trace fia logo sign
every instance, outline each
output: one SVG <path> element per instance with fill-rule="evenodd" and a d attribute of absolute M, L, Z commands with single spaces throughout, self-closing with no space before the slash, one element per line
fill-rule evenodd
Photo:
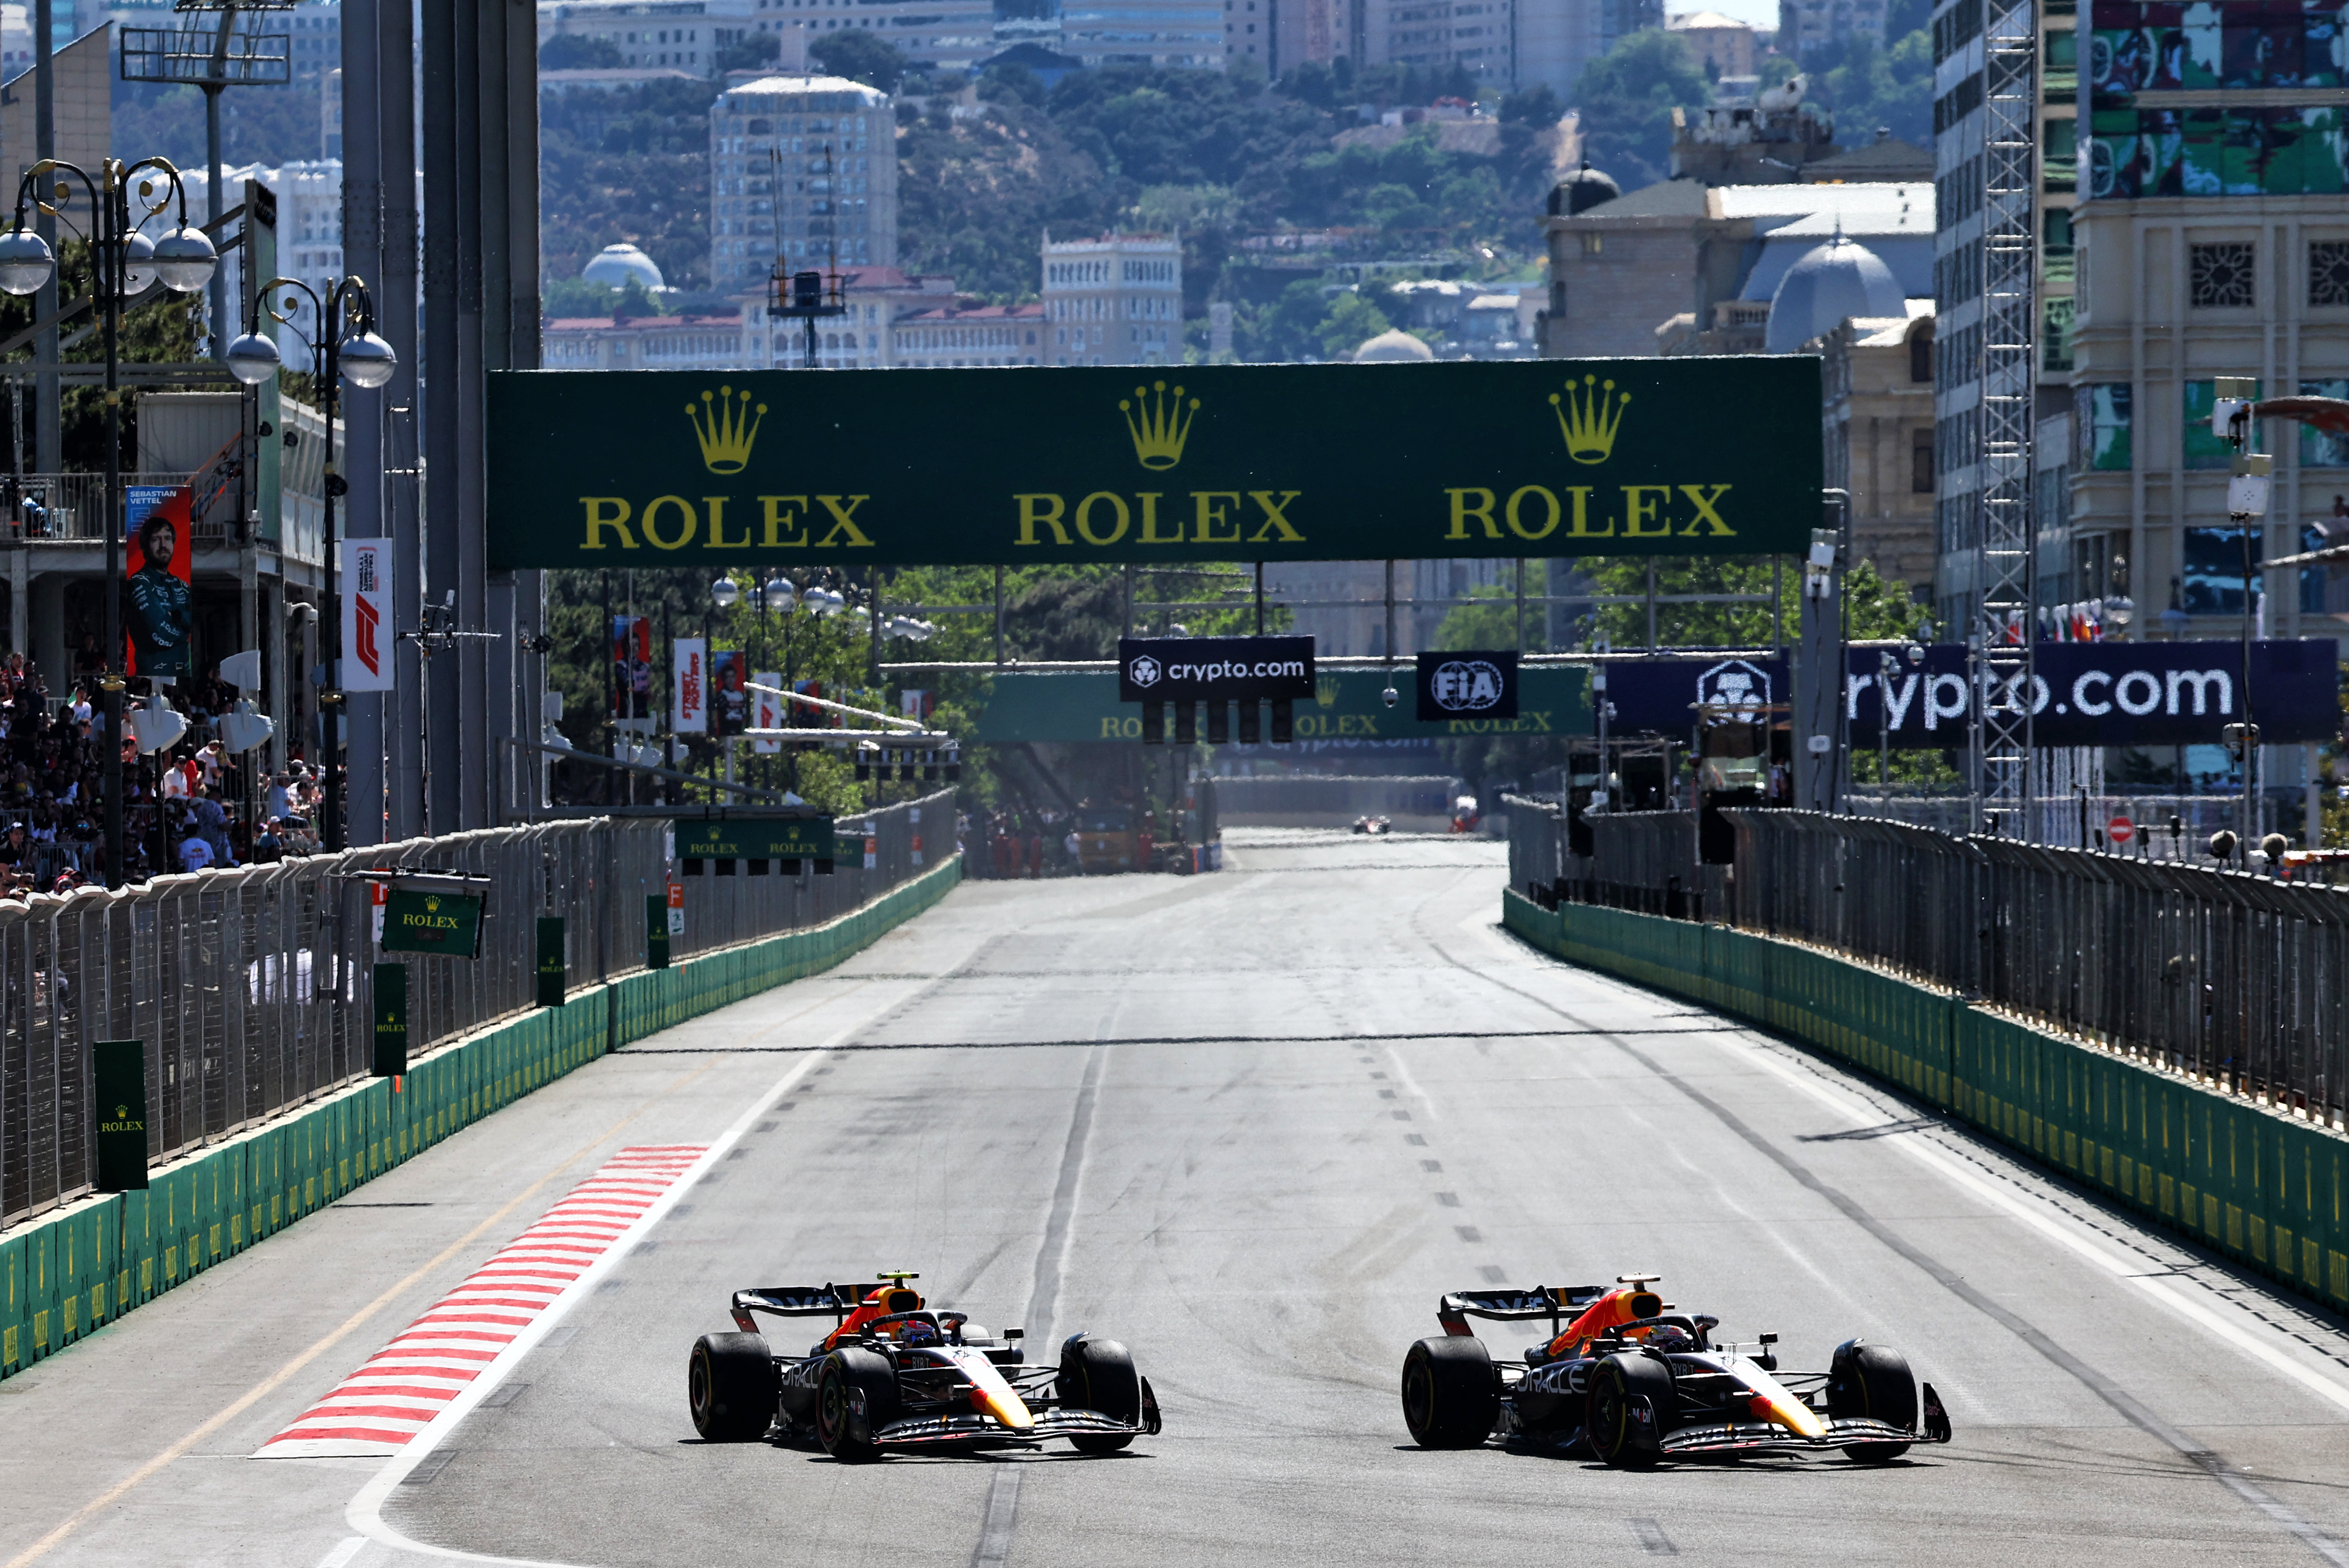
<path fill-rule="evenodd" d="M 1771 702 L 1771 680 L 1764 668 L 1747 660 L 1728 660 L 1704 670 L 1698 678 L 1695 700 L 1707 721 L 1733 720 L 1753 722 Z"/>
<path fill-rule="evenodd" d="M 1497 665 L 1485 659 L 1454 659 L 1438 665 L 1431 677 L 1431 697 L 1434 703 L 1448 714 L 1483 713 L 1497 705 L 1505 694 L 1506 678 Z"/>

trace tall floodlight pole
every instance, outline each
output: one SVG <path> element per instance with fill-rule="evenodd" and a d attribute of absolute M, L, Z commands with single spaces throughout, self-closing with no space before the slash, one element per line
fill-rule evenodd
<path fill-rule="evenodd" d="M 1980 523 L 1974 584 L 1978 607 L 1970 642 L 1972 827 L 1978 833 L 2005 816 L 2020 838 L 2036 840 L 2032 770 L 2036 625 L 2036 542 L 2032 504 L 2034 340 L 2036 4 L 2033 0 L 1989 0 L 1994 10 L 1986 30 L 1985 132 L 1980 432 Z"/>
<path fill-rule="evenodd" d="M 222 210 L 222 94 L 232 86 L 284 86 L 291 82 L 291 34 L 263 32 L 264 16 L 291 13 L 296 0 L 175 0 L 173 28 L 123 28 L 120 69 L 122 80 L 193 86 L 203 92 L 206 110 L 206 229 L 217 231 Z M 225 277 L 216 273 L 209 284 L 210 352 L 216 358 L 223 356 L 228 338 Z"/>
<path fill-rule="evenodd" d="M 46 239 L 26 226 L 29 206 L 51 220 L 62 216 L 77 182 L 88 197 L 93 301 L 99 316 L 104 358 L 105 493 L 104 665 L 100 682 L 104 720 L 104 825 L 107 887 L 119 887 L 125 879 L 122 752 L 124 674 L 120 613 L 124 513 L 120 452 L 119 337 L 121 316 L 129 298 L 143 293 L 157 280 L 177 294 L 200 293 L 215 274 L 219 255 L 209 238 L 188 225 L 184 188 L 178 169 L 160 156 L 129 162 L 109 159 L 95 175 L 70 164 L 46 159 L 31 166 L 20 182 L 12 227 L 0 237 L 0 291 L 21 297 L 37 293 L 56 279 L 57 259 Z M 140 232 L 146 223 L 176 202 L 177 223 L 154 241 Z"/>
<path fill-rule="evenodd" d="M 364 281 L 348 275 L 332 286 L 324 296 L 298 280 L 276 276 L 259 286 L 254 296 L 256 306 L 278 325 L 291 327 L 312 352 L 312 373 L 322 391 L 326 447 L 324 485 L 322 662 L 326 675 L 317 699 L 323 733 L 322 845 L 329 852 L 346 847 L 342 816 L 342 738 L 338 732 L 347 698 L 339 684 L 341 615 L 336 586 L 336 502 L 350 490 L 347 478 L 336 469 L 334 441 L 340 384 L 345 379 L 362 389 L 379 388 L 390 379 L 398 363 L 391 346 L 374 332 L 373 299 Z M 277 374 L 284 361 L 274 335 L 253 330 L 234 340 L 224 355 L 233 375 L 247 385 L 260 385 Z M 319 328 L 315 334 L 303 330 L 299 306 L 305 300 Z"/>

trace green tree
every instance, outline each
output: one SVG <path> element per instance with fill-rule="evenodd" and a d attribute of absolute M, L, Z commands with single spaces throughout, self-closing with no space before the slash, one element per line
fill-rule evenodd
<path fill-rule="evenodd" d="M 780 59 L 781 37 L 777 33 L 752 32 L 722 47 L 713 55 L 713 70 L 721 76 L 727 71 L 755 69 Z"/>
<path fill-rule="evenodd" d="M 1615 177 L 1626 191 L 1667 178 L 1672 109 L 1699 108 L 1710 102 L 1710 88 L 1683 39 L 1661 29 L 1649 28 L 1623 36 L 1607 54 L 1586 67 L 1573 91 L 1573 104 L 1580 112 L 1589 161 Z"/>
<path fill-rule="evenodd" d="M 1392 323 L 1375 305 L 1357 293 L 1345 293 L 1334 299 L 1318 331 L 1323 357 L 1332 359 L 1349 354 L 1371 338 L 1390 330 Z"/>
<path fill-rule="evenodd" d="M 549 280 L 543 291 L 541 308 L 548 318 L 611 317 L 620 291 L 583 278 L 558 278 Z"/>
<path fill-rule="evenodd" d="M 610 40 L 560 33 L 548 40 L 539 52 L 539 65 L 545 70 L 593 69 L 621 68 L 626 64 L 622 51 Z"/>
<path fill-rule="evenodd" d="M 844 28 L 825 34 L 808 46 L 810 57 L 830 74 L 859 81 L 885 92 L 893 92 L 910 64 L 903 52 L 891 43 L 869 31 Z"/>

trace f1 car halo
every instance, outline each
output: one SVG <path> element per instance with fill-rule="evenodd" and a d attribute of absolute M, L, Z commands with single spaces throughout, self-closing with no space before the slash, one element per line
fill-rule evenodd
<path fill-rule="evenodd" d="M 1952 1433 L 1947 1412 L 1930 1383 L 1919 1384 L 1899 1351 L 1856 1338 L 1837 1347 L 1826 1372 L 1781 1371 L 1769 1333 L 1751 1345 L 1713 1341 L 1717 1318 L 1683 1314 L 1651 1290 L 1659 1276 L 1627 1273 L 1616 1284 L 1462 1292 L 1442 1296 L 1436 1312 L 1445 1334 L 1417 1342 L 1407 1354 L 1401 1380 L 1405 1423 L 1421 1447 L 1476 1448 L 1494 1436 L 1592 1454 L 1614 1468 L 1643 1469 L 1665 1459 L 1841 1449 L 1852 1460 L 1879 1465 L 1899 1459 L 1916 1442 L 1948 1443 Z M 1550 1335 L 1516 1360 L 1496 1360 L 1466 1321 L 1473 1316 L 1500 1322 L 1547 1319 Z"/>
<path fill-rule="evenodd" d="M 805 1287 L 763 1287 L 735 1292 L 729 1309 L 740 1332 L 704 1334 L 694 1344 L 688 1362 L 688 1402 L 695 1428 L 709 1442 L 812 1438 L 837 1460 L 864 1462 L 892 1450 L 953 1446 L 965 1449 L 1034 1447 L 1064 1437 L 1082 1454 L 1110 1454 L 1162 1428 L 1155 1395 L 1123 1344 L 1080 1332 L 1062 1344 L 1057 1366 L 1028 1366 L 1018 1326 L 993 1334 L 961 1312 L 933 1310 L 909 1284 L 916 1273 L 885 1271 L 878 1282 Z M 756 1314 L 787 1317 L 832 1316 L 836 1325 L 804 1355 L 775 1355 L 760 1331 Z"/>

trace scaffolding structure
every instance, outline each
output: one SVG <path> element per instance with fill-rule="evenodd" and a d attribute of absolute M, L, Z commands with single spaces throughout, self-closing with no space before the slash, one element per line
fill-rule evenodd
<path fill-rule="evenodd" d="M 2036 0 L 1989 0 L 1997 8 L 1985 26 L 1984 127 L 1978 538 L 1975 584 L 1978 609 L 1968 641 L 1974 650 L 1974 701 L 1971 738 L 1975 829 L 2033 836 L 2032 776 L 2037 544 L 2032 495 L 2035 362 L 2036 131 Z"/>

